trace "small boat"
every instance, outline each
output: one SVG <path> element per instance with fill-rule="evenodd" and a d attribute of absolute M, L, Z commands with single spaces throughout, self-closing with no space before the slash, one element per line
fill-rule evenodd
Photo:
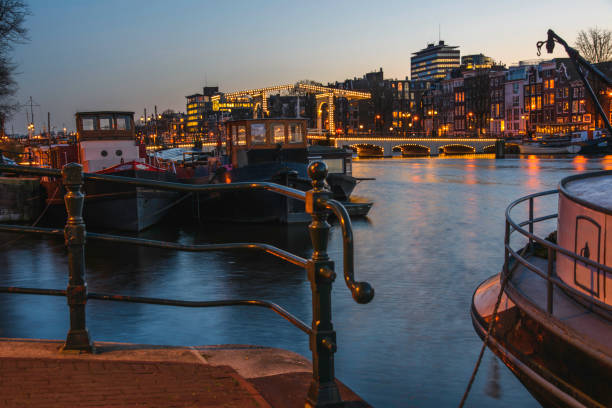
<path fill-rule="evenodd" d="M 543 155 L 552 154 L 561 154 L 578 153 L 581 149 L 579 145 L 566 144 L 550 143 L 525 143 L 518 146 L 521 154 Z"/>
<path fill-rule="evenodd" d="M 525 223 L 512 220 L 513 208 L 520 204 L 529 202 L 532 209 L 537 197 L 553 195 L 556 191 L 533 194 L 513 202 L 506 211 L 506 259 L 502 272 L 486 280 L 478 287 L 473 295 L 471 313 L 474 326 L 480 338 L 488 338 L 487 346 L 506 364 L 537 400 L 546 407 L 611 407 L 612 349 L 612 171 L 602 171 L 567 177 L 560 182 L 558 193 L 558 214 L 531 216 Z M 546 222 L 557 217 L 557 231 L 545 237 L 541 234 L 534 234 L 533 223 Z M 530 241 L 519 251 L 510 245 L 515 231 Z M 491 324 L 491 334 L 487 337 L 487 330 Z"/>
<path fill-rule="evenodd" d="M 113 111 L 98 111 L 76 113 L 77 139 L 75 144 L 50 146 L 47 153 L 49 167 L 60 168 L 70 162 L 80 162 L 85 172 L 164 181 L 176 181 L 176 174 L 145 163 L 145 148 L 137 142 L 134 127 L 133 112 Z M 86 180 L 84 187 L 85 197 L 83 212 L 86 225 L 98 228 L 132 231 L 140 231 L 158 222 L 181 198 L 180 194 L 175 192 L 128 186 L 110 182 Z M 60 180 L 43 178 L 41 183 L 46 192 L 46 201 L 49 205 L 49 215 L 47 219 L 50 223 L 63 223 L 66 216 L 63 200 L 63 188 Z"/>

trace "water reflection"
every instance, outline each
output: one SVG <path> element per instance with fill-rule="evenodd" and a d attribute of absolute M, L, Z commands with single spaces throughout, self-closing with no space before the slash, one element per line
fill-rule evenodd
<path fill-rule="evenodd" d="M 334 324 L 338 332 L 337 376 L 376 407 L 418 406 L 423 407 L 455 406 L 460 399 L 482 343 L 472 328 L 469 313 L 471 294 L 481 281 L 499 271 L 503 258 L 503 212 L 510 201 L 528 193 L 555 188 L 560 178 L 579 171 L 612 168 L 612 155 L 575 164 L 575 158 L 509 158 L 497 161 L 480 156 L 370 160 L 356 160 L 353 170 L 356 177 L 375 177 L 377 181 L 364 181 L 357 186 L 355 195 L 375 203 L 367 220 L 354 220 L 357 279 L 372 282 L 377 294 L 371 305 L 356 305 L 339 277 L 333 289 Z M 91 291 L 198 300 L 257 298 L 276 302 L 307 322 L 311 319 L 310 287 L 304 270 L 263 253 L 243 251 L 190 253 L 90 241 L 86 253 L 88 283 Z M 250 343 L 286 348 L 309 356 L 308 339 L 294 327 L 267 310 L 242 308 L 187 310 L 157 306 L 91 302 L 88 306 L 88 323 L 94 339 L 162 344 Z M 171 221 L 141 233 L 142 238 L 168 239 L 183 243 L 266 242 L 305 257 L 311 255 L 310 240 L 305 226 L 192 224 L 179 227 Z M 62 239 L 24 237 L 0 249 L 3 285 L 60 288 L 66 287 L 67 268 Z M 65 299 L 2 294 L 0 298 L 0 337 L 65 338 L 68 322 Z M 477 407 L 534 407 L 539 406 L 509 371 L 487 352 L 491 364 L 483 364 L 467 404 Z M 331 231 L 329 252 L 339 272 L 342 267 L 341 231 L 335 225 Z M 555 212 L 555 201 L 545 201 L 535 209 L 546 213 Z M 0 234 L 2 242 L 15 239 L 15 235 Z"/>

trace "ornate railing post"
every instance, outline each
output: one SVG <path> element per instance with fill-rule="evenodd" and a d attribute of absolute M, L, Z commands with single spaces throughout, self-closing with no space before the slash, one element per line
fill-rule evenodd
<path fill-rule="evenodd" d="M 82 215 L 84 196 L 81 190 L 84 181 L 83 177 L 82 166 L 76 163 L 69 163 L 62 170 L 62 179 L 67 192 L 64 199 L 67 212 L 67 220 L 64 232 L 65 242 L 68 251 L 69 279 L 67 290 L 67 300 L 70 310 L 70 327 L 66 341 L 61 351 L 70 351 L 93 352 L 93 346 L 86 325 L 86 318 L 85 309 L 87 298 L 87 286 L 85 280 L 85 267 L 84 250 L 86 231 Z"/>
<path fill-rule="evenodd" d="M 311 258 L 308 262 L 308 276 L 311 283 L 312 297 L 312 333 L 310 339 L 310 348 L 312 352 L 313 378 L 308 392 L 306 407 L 325 407 L 341 403 L 339 391 L 335 381 L 334 366 L 334 354 L 336 350 L 336 334 L 333 328 L 331 316 L 331 294 L 332 284 L 335 278 L 334 265 L 327 253 L 327 248 L 330 226 L 327 221 L 328 212 L 318 204 L 319 201 L 331 198 L 331 192 L 326 187 L 327 166 L 322 162 L 314 162 L 307 168 L 314 188 L 306 193 L 306 210 L 312 217 L 312 223 L 308 226 L 313 246 L 313 253 Z"/>

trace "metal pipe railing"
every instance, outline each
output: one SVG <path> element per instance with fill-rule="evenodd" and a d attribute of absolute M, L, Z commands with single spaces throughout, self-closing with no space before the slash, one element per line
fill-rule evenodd
<path fill-rule="evenodd" d="M 534 199 L 539 197 L 558 194 L 559 190 L 549 190 L 519 198 L 510 204 L 506 210 L 506 231 L 504 241 L 504 262 L 503 275 L 507 276 L 510 272 L 509 265 L 512 261 L 522 265 L 546 281 L 546 314 L 553 315 L 554 309 L 554 287 L 556 286 L 579 298 L 588 304 L 595 306 L 602 310 L 612 312 L 612 306 L 590 296 L 567 284 L 556 276 L 554 268 L 555 253 L 560 253 L 586 265 L 606 273 L 612 273 L 612 268 L 582 256 L 534 234 L 534 223 L 557 218 L 558 214 L 551 214 L 539 217 L 534 217 Z M 511 234 L 515 231 L 528 238 L 526 249 L 533 250 L 534 242 L 541 245 L 547 250 L 547 257 L 546 272 L 533 264 L 523 255 L 512 249 L 510 242 Z M 518 223 L 511 218 L 511 211 L 519 204 L 526 201 L 529 205 L 529 220 Z M 521 227 L 528 226 L 528 232 Z"/>
<path fill-rule="evenodd" d="M 359 303 L 367 303 L 374 297 L 374 289 L 366 282 L 354 281 L 354 254 L 352 229 L 349 215 L 340 203 L 332 199 L 326 184 L 327 168 L 323 162 L 314 162 L 307 168 L 314 188 L 306 193 L 288 187 L 265 182 L 210 185 L 191 185 L 108 175 L 83 173 L 80 165 L 73 163 L 66 165 L 62 170 L 5 165 L 0 164 L 0 171 L 62 178 L 67 191 L 65 202 L 68 218 L 63 233 L 60 229 L 9 225 L 0 225 L 0 231 L 54 235 L 63 235 L 68 249 L 69 283 L 66 290 L 7 287 L 0 287 L 0 292 L 66 296 L 70 311 L 70 328 L 63 350 L 76 350 L 94 353 L 93 343 L 88 333 L 85 318 L 85 308 L 87 299 L 119 301 L 187 307 L 254 306 L 264 307 L 272 310 L 309 335 L 313 364 L 313 377 L 307 396 L 307 404 L 314 407 L 328 406 L 342 403 L 335 380 L 334 355 L 337 349 L 336 337 L 331 318 L 331 288 L 335 278 L 334 265 L 327 254 L 327 247 L 330 225 L 326 222 L 331 210 L 339 220 L 343 233 L 344 277 L 354 299 Z M 117 183 L 138 187 L 185 192 L 214 192 L 256 190 L 265 190 L 305 202 L 306 211 L 313 217 L 309 228 L 313 249 L 311 259 L 306 259 L 268 244 L 256 243 L 241 243 L 192 245 L 94 233 L 86 233 L 82 215 L 84 196 L 81 191 L 85 180 Z M 86 238 L 154 247 L 197 252 L 219 250 L 249 249 L 260 250 L 304 268 L 308 271 L 312 292 L 312 323 L 310 327 L 276 304 L 261 300 L 188 301 L 94 293 L 88 293 L 85 277 L 84 251 Z"/>

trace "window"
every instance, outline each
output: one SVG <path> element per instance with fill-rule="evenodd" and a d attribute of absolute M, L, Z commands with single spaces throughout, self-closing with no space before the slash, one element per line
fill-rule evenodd
<path fill-rule="evenodd" d="M 271 124 L 272 139 L 274 143 L 281 143 L 281 144 L 285 142 L 285 126 L 282 124 L 273 124 L 272 126 Z"/>
<path fill-rule="evenodd" d="M 265 124 L 251 124 L 251 140 L 252 144 L 266 144 Z"/>
<path fill-rule="evenodd" d="M 303 141 L 302 132 L 302 127 L 298 124 L 290 124 L 288 128 L 289 128 L 289 143 L 300 143 Z"/>
<path fill-rule="evenodd" d="M 588 123 L 592 122 L 591 121 L 591 116 L 590 114 L 587 114 L 583 115 L 583 122 Z"/>
<path fill-rule="evenodd" d="M 513 93 L 515 93 L 515 94 L 519 92 L 519 84 L 517 83 L 513 83 Z"/>
<path fill-rule="evenodd" d="M 112 128 L 112 118 L 108 117 L 101 117 L 100 119 L 99 117 L 100 130 L 111 130 Z"/>
<path fill-rule="evenodd" d="M 120 116 L 116 118 L 117 130 L 129 130 L 131 121 L 129 117 L 127 116 Z"/>
<path fill-rule="evenodd" d="M 83 131 L 91 131 L 96 130 L 96 123 L 95 118 L 89 117 L 83 117 L 81 120 L 82 127 Z"/>
<path fill-rule="evenodd" d="M 520 100 L 518 94 L 517 96 L 513 96 L 513 99 L 512 100 L 513 106 L 519 106 Z"/>
<path fill-rule="evenodd" d="M 577 113 L 578 111 L 578 101 L 576 100 L 575 99 L 572 103 L 572 113 Z"/>
<path fill-rule="evenodd" d="M 246 145 L 246 126 L 242 125 L 238 126 L 234 128 L 237 129 L 237 145 Z"/>

